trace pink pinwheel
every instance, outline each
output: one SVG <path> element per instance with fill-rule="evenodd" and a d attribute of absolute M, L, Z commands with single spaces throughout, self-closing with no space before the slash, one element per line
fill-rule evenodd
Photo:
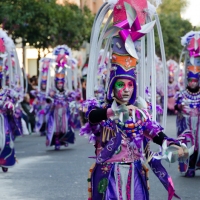
<path fill-rule="evenodd" d="M 66 63 L 67 65 L 67 58 L 65 54 L 64 55 L 60 54 L 57 56 L 56 62 L 57 62 L 59 67 L 64 67 L 65 65 Z"/>
<path fill-rule="evenodd" d="M 50 60 L 44 60 L 42 71 L 43 73 L 48 72 L 48 69 L 50 65 Z"/>
<path fill-rule="evenodd" d="M 104 38 L 106 38 L 114 36 L 118 34 L 125 43 L 125 47 L 128 53 L 133 57 L 137 59 L 138 59 L 138 57 L 135 48 L 134 42 L 141 38 L 142 37 L 146 34 L 151 31 L 155 24 L 155 21 L 153 21 L 142 26 L 141 26 L 136 12 L 134 8 L 129 4 L 125 2 L 124 1 L 124 5 L 126 10 L 127 19 L 111 27 L 105 34 Z"/>
<path fill-rule="evenodd" d="M 44 58 L 40 60 L 41 66 L 40 71 L 43 73 L 48 73 L 48 71 L 50 67 L 50 65 L 52 61 L 52 59 L 48 58 Z"/>

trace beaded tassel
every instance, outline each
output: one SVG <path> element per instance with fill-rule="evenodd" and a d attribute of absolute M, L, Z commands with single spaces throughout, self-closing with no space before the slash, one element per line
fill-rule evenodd
<path fill-rule="evenodd" d="M 119 165 L 117 165 L 117 171 L 118 185 L 119 199 L 119 200 L 123 200 L 122 194 L 121 181 L 121 177 L 119 167 Z"/>
<path fill-rule="evenodd" d="M 130 165 L 130 167 L 128 177 L 126 188 L 126 190 L 127 200 L 131 200 L 131 189 L 132 175 L 132 165 Z"/>

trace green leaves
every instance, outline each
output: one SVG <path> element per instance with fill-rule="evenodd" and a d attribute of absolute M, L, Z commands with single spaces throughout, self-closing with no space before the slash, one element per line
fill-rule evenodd
<path fill-rule="evenodd" d="M 13 39 L 16 41 L 17 38 L 23 38 L 25 43 L 29 43 L 32 47 L 46 49 L 44 48 L 54 47 L 60 44 L 66 44 L 72 48 L 79 49 L 81 46 L 84 40 L 89 40 L 92 24 L 94 18 L 88 8 L 85 8 L 83 12 L 78 6 L 66 2 L 64 5 L 57 4 L 55 0 L 5 0 L 2 2 L 0 2 L 0 21 L 3 25 L 3 28 L 7 30 L 9 34 L 12 34 Z"/>
<path fill-rule="evenodd" d="M 188 0 L 175 0 L 177 1 L 171 0 L 163 0 L 163 2 L 159 7 L 159 11 L 157 12 L 162 13 L 169 14 L 173 13 L 174 15 L 175 13 L 179 15 L 180 16 L 181 11 L 183 11 L 187 5 L 188 4 Z"/>
<path fill-rule="evenodd" d="M 182 19 L 180 13 L 185 7 L 187 2 L 187 0 L 176 0 L 178 1 L 170 0 L 164 0 L 162 5 L 160 6 L 159 11 L 159 16 L 162 29 L 166 55 L 167 59 L 174 59 L 178 61 L 183 47 L 181 45 L 181 37 L 185 35 L 187 32 L 191 31 L 193 27 L 192 27 L 191 23 L 187 20 Z M 159 57 L 161 54 L 159 45 L 159 41 L 157 31 L 155 31 L 156 49 L 156 53 Z"/>

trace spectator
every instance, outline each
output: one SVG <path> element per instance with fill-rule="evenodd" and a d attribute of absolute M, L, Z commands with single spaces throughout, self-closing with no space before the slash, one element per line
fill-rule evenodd
<path fill-rule="evenodd" d="M 26 94 L 24 97 L 24 99 L 22 103 L 21 104 L 22 109 L 23 109 L 25 117 L 24 115 L 23 118 L 28 124 L 29 122 L 31 126 L 31 130 L 32 132 L 34 131 L 35 121 L 35 117 L 34 112 L 31 112 L 32 108 L 31 104 L 30 103 L 30 98 L 29 94 Z"/>

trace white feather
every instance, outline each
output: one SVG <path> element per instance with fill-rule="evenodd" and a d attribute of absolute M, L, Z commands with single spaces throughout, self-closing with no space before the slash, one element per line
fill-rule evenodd
<path fill-rule="evenodd" d="M 149 2 L 150 2 L 156 6 L 157 9 L 161 3 L 162 5 L 162 0 L 149 0 Z"/>
<path fill-rule="evenodd" d="M 8 36 L 6 32 L 2 30 L 0 30 L 0 38 L 3 38 L 5 47 L 7 52 L 11 52 L 12 51 L 14 47 L 14 43 L 12 39 Z"/>
<path fill-rule="evenodd" d="M 192 39 L 192 35 L 193 36 L 197 33 L 199 33 L 200 35 L 200 32 L 192 31 L 189 32 L 184 36 L 181 38 L 181 42 L 182 46 L 184 46 L 188 45 L 189 40 L 190 36 Z"/>
<path fill-rule="evenodd" d="M 148 12 L 151 18 L 153 17 L 153 16 L 156 12 L 156 7 L 152 4 L 149 2 L 148 3 Z"/>
<path fill-rule="evenodd" d="M 103 0 L 104 2 L 108 2 L 108 4 L 109 4 L 112 6 L 112 10 L 116 4 L 117 4 L 119 0 Z"/>

